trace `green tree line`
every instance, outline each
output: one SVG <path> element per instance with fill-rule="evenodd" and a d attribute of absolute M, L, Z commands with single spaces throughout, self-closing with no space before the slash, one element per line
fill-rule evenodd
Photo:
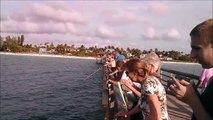
<path fill-rule="evenodd" d="M 44 48 L 46 49 L 48 55 L 49 54 L 59 54 L 64 55 L 83 56 L 88 56 L 95 57 L 99 54 L 101 53 L 113 51 L 117 51 L 123 54 L 127 57 L 130 55 L 138 57 L 142 56 L 141 55 L 149 53 L 150 51 L 154 51 L 162 58 L 172 58 L 173 61 L 181 61 L 192 62 L 192 60 L 189 55 L 190 54 L 185 54 L 182 52 L 172 50 L 170 51 L 160 51 L 156 48 L 153 50 L 151 49 L 147 51 L 148 50 L 145 50 L 141 51 L 140 49 L 136 48 L 129 48 L 129 47 L 125 49 L 113 46 L 114 45 L 109 45 L 102 48 L 98 48 L 97 46 L 94 46 L 87 48 L 83 45 L 82 45 L 79 47 L 75 47 L 75 45 L 61 44 L 56 45 L 56 46 L 52 43 L 50 43 L 48 42 L 41 46 L 40 44 L 40 46 L 29 44 L 24 44 L 25 39 L 24 35 L 20 35 L 22 36 L 14 37 L 8 36 L 3 38 L 3 37 L 0 36 L 0 51 L 5 52 L 24 53 L 39 53 L 39 48 L 43 47 Z M 168 59 L 163 59 L 166 60 Z"/>

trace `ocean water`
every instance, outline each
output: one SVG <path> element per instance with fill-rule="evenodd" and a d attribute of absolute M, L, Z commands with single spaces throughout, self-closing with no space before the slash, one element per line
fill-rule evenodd
<path fill-rule="evenodd" d="M 103 81 L 102 80 L 102 75 L 103 71 L 100 71 L 87 80 L 82 80 L 93 72 L 101 66 L 96 64 L 95 65 L 95 60 L 78 59 L 62 58 L 38 57 L 28 56 L 21 56 L 1 55 L 1 75 L 0 86 L 1 90 L 0 99 L 1 108 L 0 115 L 1 120 L 102 120 L 104 116 L 103 108 L 101 104 L 102 88 Z"/>
<path fill-rule="evenodd" d="M 0 116 L 1 120 L 103 120 L 104 116 L 104 112 L 103 108 L 101 104 L 102 90 L 103 81 L 102 80 L 103 71 L 99 71 L 90 78 L 86 80 L 83 79 L 98 69 L 100 65 L 95 64 L 95 60 L 82 59 L 62 58 L 43 57 L 23 56 L 1 55 L 1 71 L 0 88 L 1 92 L 0 97 Z M 196 64 L 179 64 L 163 63 L 161 67 L 199 75 L 202 69 L 200 65 Z"/>

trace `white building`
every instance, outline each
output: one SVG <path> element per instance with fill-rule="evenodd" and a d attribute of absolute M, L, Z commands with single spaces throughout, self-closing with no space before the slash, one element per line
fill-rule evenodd
<path fill-rule="evenodd" d="M 39 54 L 46 54 L 47 52 L 47 48 L 44 46 L 40 46 L 39 49 Z"/>

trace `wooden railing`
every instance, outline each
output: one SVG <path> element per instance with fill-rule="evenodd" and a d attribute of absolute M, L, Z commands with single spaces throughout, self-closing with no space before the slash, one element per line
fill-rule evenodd
<path fill-rule="evenodd" d="M 192 81 L 196 83 L 198 82 L 199 78 L 199 76 L 193 74 L 177 71 L 163 68 L 162 67 L 160 71 L 161 79 L 162 80 L 165 82 L 169 82 L 170 84 L 172 77 L 172 76 L 176 76 L 174 77 L 178 79 L 179 80 L 183 80 L 181 79 L 188 81 L 188 82 Z"/>

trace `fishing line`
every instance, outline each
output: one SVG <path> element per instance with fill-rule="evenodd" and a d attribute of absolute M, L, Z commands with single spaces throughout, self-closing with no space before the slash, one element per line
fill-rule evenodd
<path fill-rule="evenodd" d="M 89 78 L 99 71 L 104 67 L 104 65 L 102 66 L 95 71 L 89 75 L 84 79 L 82 80 L 85 80 Z"/>

